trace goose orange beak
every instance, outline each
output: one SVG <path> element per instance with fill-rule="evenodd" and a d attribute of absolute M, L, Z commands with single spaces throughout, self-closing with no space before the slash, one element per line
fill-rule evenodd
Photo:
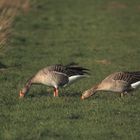
<path fill-rule="evenodd" d="M 19 96 L 21 98 L 23 98 L 25 95 L 20 89 Z"/>

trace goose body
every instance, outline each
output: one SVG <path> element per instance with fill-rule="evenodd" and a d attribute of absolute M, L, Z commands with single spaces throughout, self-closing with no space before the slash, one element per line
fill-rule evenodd
<path fill-rule="evenodd" d="M 136 71 L 138 72 L 116 72 L 108 76 L 98 84 L 94 86 L 90 89 L 89 89 L 83 93 L 81 98 L 84 99 L 89 97 L 96 93 L 98 91 L 109 91 L 121 93 L 122 96 L 123 94 L 138 88 L 139 86 L 140 88 L 140 71 Z"/>
<path fill-rule="evenodd" d="M 54 87 L 54 96 L 58 96 L 58 88 L 61 87 L 65 86 L 76 81 L 77 80 L 87 76 L 88 74 L 88 69 L 78 66 L 75 64 L 71 64 L 64 66 L 65 65 L 56 64 L 58 65 L 54 65 L 46 67 L 40 70 L 33 76 L 28 80 L 26 84 L 20 92 L 20 97 L 24 97 L 29 90 L 32 84 L 43 84 L 49 86 Z"/>

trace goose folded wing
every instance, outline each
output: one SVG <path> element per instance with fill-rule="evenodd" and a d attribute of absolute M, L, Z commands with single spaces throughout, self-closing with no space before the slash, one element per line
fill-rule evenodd
<path fill-rule="evenodd" d="M 140 81 L 140 72 L 139 71 L 137 72 L 119 72 L 114 75 L 113 79 L 116 80 L 121 80 L 129 83 L 130 84 Z"/>

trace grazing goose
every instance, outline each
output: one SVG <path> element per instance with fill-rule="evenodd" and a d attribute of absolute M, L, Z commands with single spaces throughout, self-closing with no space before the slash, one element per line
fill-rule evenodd
<path fill-rule="evenodd" d="M 108 76 L 98 84 L 94 86 L 90 89 L 84 92 L 82 95 L 81 99 L 84 99 L 89 97 L 96 93 L 98 91 L 109 91 L 121 93 L 121 97 L 126 93 L 133 90 L 138 88 L 140 85 L 140 71 L 136 71 L 138 72 L 116 72 Z"/>
<path fill-rule="evenodd" d="M 19 96 L 22 97 L 24 97 L 29 90 L 32 84 L 42 84 L 54 87 L 54 97 L 57 96 L 58 96 L 58 88 L 61 87 L 65 86 L 72 83 L 77 80 L 85 77 L 88 76 L 88 72 L 89 70 L 85 68 L 75 65 L 77 64 L 72 63 L 70 64 L 65 66 L 60 64 L 55 65 L 46 67 L 38 71 L 37 74 L 36 74 L 28 80 L 24 87 L 20 92 Z"/>

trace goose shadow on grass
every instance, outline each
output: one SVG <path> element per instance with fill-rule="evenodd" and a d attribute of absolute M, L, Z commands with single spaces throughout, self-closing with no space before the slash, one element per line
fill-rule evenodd
<path fill-rule="evenodd" d="M 0 62 L 0 69 L 6 69 L 8 67 L 6 65 Z"/>
<path fill-rule="evenodd" d="M 21 68 L 22 65 L 20 64 L 16 64 L 9 66 L 4 64 L 0 62 L 0 71 L 6 70 L 12 68 Z"/>
<path fill-rule="evenodd" d="M 81 96 L 81 92 L 74 92 L 70 91 L 72 92 L 68 91 L 66 92 L 59 93 L 62 94 L 59 96 L 66 97 L 77 97 Z"/>
<path fill-rule="evenodd" d="M 47 97 L 53 97 L 53 89 L 51 92 L 45 91 L 38 92 L 27 95 L 27 96 L 32 98 L 37 97 L 44 97 L 42 96 Z M 65 92 L 60 91 L 59 93 L 59 97 L 80 97 L 81 96 L 81 92 L 73 92 L 67 91 L 69 92 L 65 91 Z"/>
<path fill-rule="evenodd" d="M 50 93 L 46 91 L 47 92 L 43 91 L 42 92 L 38 92 L 34 93 L 34 92 L 31 94 L 27 95 L 27 96 L 32 98 L 37 97 L 44 97 L 42 96 L 47 97 L 51 97 L 52 96 L 51 93 Z"/>

